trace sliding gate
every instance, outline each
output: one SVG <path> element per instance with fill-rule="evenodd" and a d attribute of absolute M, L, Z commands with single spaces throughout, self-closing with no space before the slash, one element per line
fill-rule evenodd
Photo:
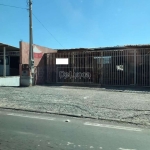
<path fill-rule="evenodd" d="M 91 53 L 85 52 L 65 52 L 60 53 L 52 54 L 47 54 L 47 79 L 48 83 L 56 83 L 54 82 L 61 83 L 93 83 L 94 79 L 94 73 L 93 62 L 94 64 L 93 58 Z M 62 61 L 62 63 L 57 63 L 57 61 L 59 62 L 59 60 Z M 63 60 L 66 61 L 66 64 L 63 63 L 63 61 Z"/>
<path fill-rule="evenodd" d="M 47 72 L 47 82 L 50 83 L 82 83 L 107 85 L 118 86 L 134 85 L 143 86 L 150 86 L 150 49 L 122 49 L 120 50 L 87 51 L 65 52 L 54 53 L 52 54 L 46 54 Z"/>

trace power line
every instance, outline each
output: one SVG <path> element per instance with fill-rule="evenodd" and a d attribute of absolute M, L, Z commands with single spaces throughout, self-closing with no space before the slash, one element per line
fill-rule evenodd
<path fill-rule="evenodd" d="M 64 48 L 64 47 L 55 37 L 44 25 L 35 15 L 35 14 L 32 13 L 33 15 L 37 20 L 43 27 L 44 29 L 45 27 L 45 29 L 55 40 L 60 46 Z M 28 10 L 30 9 L 26 8 L 10 5 L 2 4 L 0 4 L 2 6 L 15 8 L 20 9 Z M 27 4 L 28 4 L 28 3 L 27 2 Z"/>
<path fill-rule="evenodd" d="M 25 9 L 28 10 L 28 8 L 26 8 L 15 6 L 3 4 L 0 4 L 1 6 L 10 7 L 21 9 Z"/>
<path fill-rule="evenodd" d="M 35 14 L 32 13 L 33 15 L 37 20 L 45 29 L 57 42 L 58 44 L 64 48 L 64 47 L 54 36 L 44 25 L 35 15 Z"/>

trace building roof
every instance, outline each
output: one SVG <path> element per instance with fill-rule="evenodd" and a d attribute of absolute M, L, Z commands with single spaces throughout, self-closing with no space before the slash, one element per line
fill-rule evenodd
<path fill-rule="evenodd" d="M 123 49 L 127 49 L 132 48 L 130 49 L 137 48 L 150 48 L 150 44 L 147 44 L 143 45 L 128 45 L 120 46 L 108 47 L 104 47 L 90 48 L 77 48 L 63 49 L 58 49 L 57 48 L 58 52 L 67 51 L 85 51 L 100 50 L 116 50 Z"/>
<path fill-rule="evenodd" d="M 6 50 L 9 51 L 19 51 L 19 48 L 6 44 L 2 43 L 0 43 L 0 52 L 3 51 L 3 48 L 6 47 Z"/>

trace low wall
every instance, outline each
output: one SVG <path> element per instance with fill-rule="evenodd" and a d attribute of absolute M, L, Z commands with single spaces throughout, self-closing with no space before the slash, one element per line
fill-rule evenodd
<path fill-rule="evenodd" d="M 20 86 L 20 76 L 15 76 L 7 77 L 9 76 L 5 77 L 0 77 L 0 86 Z"/>

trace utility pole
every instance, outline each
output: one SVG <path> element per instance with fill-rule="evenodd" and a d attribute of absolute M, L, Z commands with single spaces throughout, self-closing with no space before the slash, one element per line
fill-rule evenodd
<path fill-rule="evenodd" d="M 30 85 L 31 87 L 34 83 L 34 63 L 33 48 L 33 33 L 32 28 L 33 30 L 32 25 L 32 0 L 29 0 L 29 61 L 30 75 Z"/>

